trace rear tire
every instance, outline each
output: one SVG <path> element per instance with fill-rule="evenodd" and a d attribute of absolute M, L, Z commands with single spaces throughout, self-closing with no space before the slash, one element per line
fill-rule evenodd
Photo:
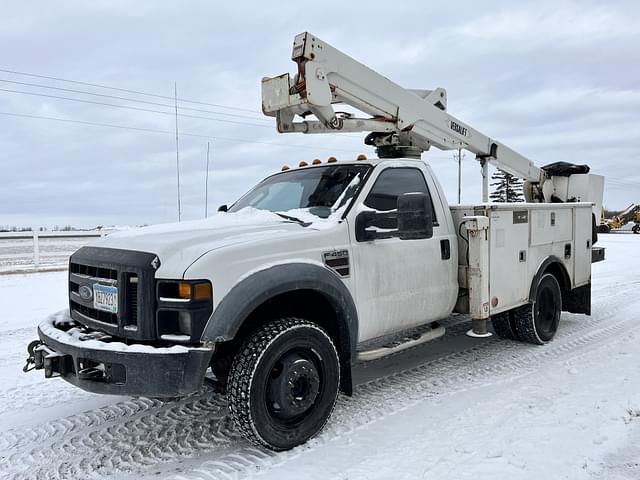
<path fill-rule="evenodd" d="M 513 326 L 516 334 L 522 341 L 539 345 L 545 344 L 553 338 L 557 330 L 562 309 L 562 300 L 560 287 L 557 280 L 552 274 L 546 273 L 540 279 L 537 286 L 535 302 L 530 304 L 519 307 L 513 310 Z"/>
<path fill-rule="evenodd" d="M 632 228 L 632 232 L 635 234 L 640 234 L 640 224 L 635 224 Z"/>
<path fill-rule="evenodd" d="M 338 354 L 330 337 L 320 326 L 304 320 L 295 318 L 286 318 L 269 323 L 259 328 L 248 338 L 235 357 L 229 373 L 227 395 L 231 415 L 240 432 L 252 443 L 278 451 L 290 449 L 307 441 L 322 429 L 333 411 L 338 393 L 340 370 Z"/>
<path fill-rule="evenodd" d="M 508 311 L 492 316 L 491 318 L 494 331 L 500 338 L 512 340 L 519 341 L 520 339 L 515 330 L 513 322 L 514 322 L 513 311 Z"/>

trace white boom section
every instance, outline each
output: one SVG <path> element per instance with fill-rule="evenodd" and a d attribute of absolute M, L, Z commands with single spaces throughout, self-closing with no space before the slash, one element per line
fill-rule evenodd
<path fill-rule="evenodd" d="M 288 74 L 262 80 L 262 110 L 267 115 L 276 117 L 278 131 L 282 133 L 296 132 L 307 133 L 370 132 L 364 143 L 376 146 L 379 157 L 418 157 L 432 145 L 443 150 L 465 149 L 475 153 L 483 168 L 483 201 L 488 201 L 488 162 L 509 173 L 525 180 L 524 197 L 530 202 L 592 202 L 598 217 L 602 204 L 604 177 L 583 172 L 553 175 L 538 167 L 529 159 L 477 130 L 447 112 L 447 97 L 445 89 L 425 90 L 405 89 L 312 35 L 307 32 L 295 36 L 292 55 L 298 71 L 293 81 Z M 370 116 L 363 118 L 334 110 L 334 104 L 346 104 Z M 304 120 L 308 115 L 313 115 L 318 120 Z M 303 117 L 302 121 L 294 121 L 296 115 Z"/>
<path fill-rule="evenodd" d="M 446 112 L 446 91 L 440 87 L 434 90 L 415 90 L 405 89 L 307 32 L 295 36 L 292 58 L 298 65 L 298 74 L 292 83 L 288 73 L 272 78 L 265 78 L 262 82 L 263 113 L 277 117 L 278 130 L 282 133 L 293 132 L 312 133 L 345 132 L 374 132 L 398 134 L 395 139 L 385 138 L 388 145 L 414 146 L 426 151 L 431 145 L 443 150 L 466 149 L 491 162 L 501 169 L 533 183 L 541 182 L 541 170 L 530 160 Z M 332 105 L 338 103 L 347 104 L 371 116 L 371 118 L 355 118 L 348 114 L 337 114 Z M 314 114 L 318 120 L 293 122 L 294 115 Z"/>

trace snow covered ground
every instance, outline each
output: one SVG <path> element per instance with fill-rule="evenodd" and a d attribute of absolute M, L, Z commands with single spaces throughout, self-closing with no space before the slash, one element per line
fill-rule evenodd
<path fill-rule="evenodd" d="M 260 479 L 386 479 L 390 478 L 477 479 L 581 478 L 640 479 L 640 235 L 601 235 L 600 245 L 607 247 L 607 261 L 593 266 L 593 315 L 588 317 L 563 313 L 560 329 L 553 342 L 541 348 L 492 338 L 481 340 L 466 338 L 464 317 L 449 317 L 445 337 L 403 353 L 355 367 L 357 387 L 353 397 L 342 397 L 328 428 L 310 442 L 289 452 L 275 453 L 250 446 L 235 433 L 227 415 L 225 402 L 208 386 L 191 397 L 169 402 L 154 399 L 101 396 L 82 392 L 58 379 L 45 380 L 41 372 L 22 373 L 26 344 L 35 337 L 35 325 L 48 314 L 66 306 L 66 272 L 0 276 L 0 478 L 77 479 L 85 478 Z"/>

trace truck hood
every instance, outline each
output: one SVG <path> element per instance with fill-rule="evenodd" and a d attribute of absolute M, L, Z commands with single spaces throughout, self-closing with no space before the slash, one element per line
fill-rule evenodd
<path fill-rule="evenodd" d="M 93 245 L 101 247 L 149 252 L 157 255 L 161 265 L 156 274 L 159 278 L 181 278 L 189 266 L 205 253 L 232 245 L 254 242 L 297 234 L 304 230 L 310 232 L 325 229 L 335 222 L 328 220 L 318 220 L 305 227 L 296 222 L 284 219 L 270 212 L 247 208 L 235 213 L 219 213 L 209 219 L 157 225 L 120 231 L 111 234 L 99 240 Z"/>

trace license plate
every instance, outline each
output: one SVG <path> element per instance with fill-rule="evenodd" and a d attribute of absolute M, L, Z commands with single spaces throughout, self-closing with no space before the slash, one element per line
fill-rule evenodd
<path fill-rule="evenodd" d="M 117 287 L 98 284 L 94 284 L 93 288 L 94 308 L 103 311 L 114 313 L 118 313 L 118 291 Z"/>

